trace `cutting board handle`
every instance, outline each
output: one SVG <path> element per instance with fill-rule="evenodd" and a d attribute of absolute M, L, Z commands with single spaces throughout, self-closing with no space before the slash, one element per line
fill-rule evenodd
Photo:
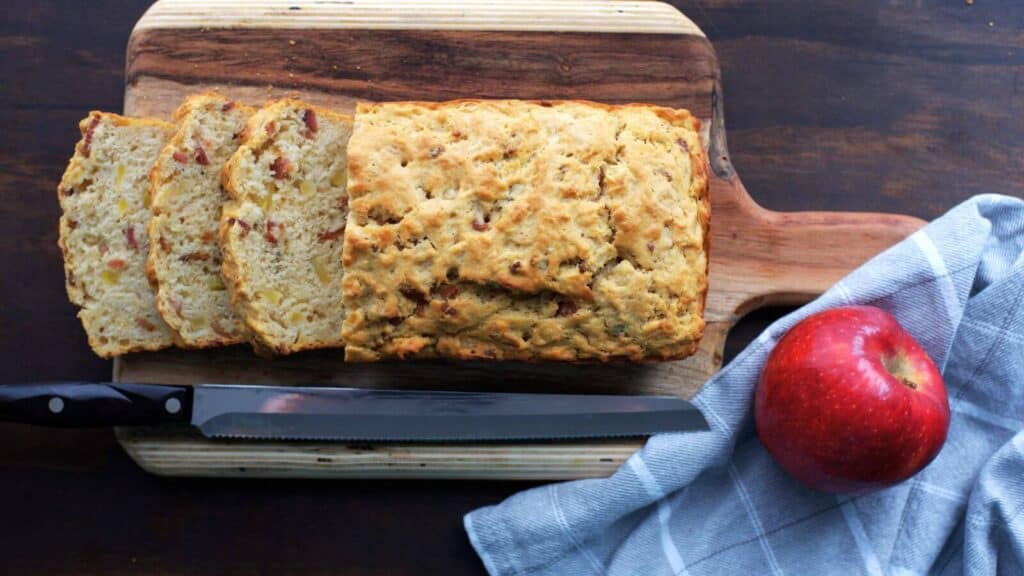
<path fill-rule="evenodd" d="M 779 273 L 770 285 L 772 291 L 767 299 L 776 304 L 792 304 L 806 302 L 821 294 L 856 267 L 915 232 L 926 223 L 922 220 L 909 216 L 881 213 L 807 212 L 783 213 L 764 210 L 765 222 L 778 233 L 778 259 Z"/>
<path fill-rule="evenodd" d="M 715 235 L 711 250 L 711 286 L 729 286 L 733 315 L 731 322 L 754 309 L 768 305 L 792 305 L 805 303 L 820 295 L 855 268 L 924 226 L 924 220 L 909 216 L 883 213 L 831 212 L 778 212 L 763 208 L 752 199 L 735 173 L 731 171 L 718 188 L 712 187 L 717 211 L 732 210 L 744 213 L 743 220 L 752 223 L 743 230 L 724 231 Z"/>

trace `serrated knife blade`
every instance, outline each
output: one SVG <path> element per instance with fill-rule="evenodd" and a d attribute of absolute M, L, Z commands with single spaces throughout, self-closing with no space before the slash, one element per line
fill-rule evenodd
<path fill-rule="evenodd" d="M 707 424 L 700 412 L 690 402 L 674 397 L 381 390 L 342 388 L 201 385 L 195 388 L 192 424 L 209 437 L 265 439 L 407 442 L 541 440 L 642 436 L 671 431 L 707 430 Z"/>
<path fill-rule="evenodd" d="M 691 403 L 676 397 L 641 396 L 378 390 L 356 388 L 201 384 L 189 387 L 146 384 L 57 382 L 0 386 L 0 420 L 55 426 L 115 426 L 189 423 L 207 437 L 266 440 L 372 442 L 470 442 L 527 441 L 648 436 L 656 433 L 707 430 L 709 426 L 700 412 Z"/>

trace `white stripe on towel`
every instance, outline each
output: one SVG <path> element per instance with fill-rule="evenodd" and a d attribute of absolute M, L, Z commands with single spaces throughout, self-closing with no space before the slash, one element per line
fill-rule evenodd
<path fill-rule="evenodd" d="M 770 569 L 774 575 L 781 576 L 782 572 L 777 560 L 765 534 L 763 525 L 754 507 L 748 492 L 743 483 L 738 470 L 732 462 L 729 466 L 729 472 L 732 479 L 736 486 L 739 495 L 745 507 L 761 546 L 767 558 Z"/>
<path fill-rule="evenodd" d="M 679 576 L 688 574 L 683 560 L 679 551 L 671 537 L 668 523 L 671 516 L 671 509 L 665 498 L 664 492 L 638 453 L 627 461 L 634 473 L 638 478 L 650 497 L 657 499 L 657 509 L 659 525 L 661 547 L 672 571 L 675 575 Z"/>
<path fill-rule="evenodd" d="M 857 515 L 856 511 L 852 502 L 848 500 L 840 505 L 840 509 L 845 520 L 852 534 L 858 549 L 864 562 L 867 572 L 872 576 L 884 576 L 880 562 L 870 542 L 863 525 Z"/>

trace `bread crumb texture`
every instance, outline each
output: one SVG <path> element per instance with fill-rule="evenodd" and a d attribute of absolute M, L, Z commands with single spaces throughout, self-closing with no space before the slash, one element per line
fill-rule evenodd
<path fill-rule="evenodd" d="M 222 206 L 227 197 L 220 184 L 221 169 L 229 157 L 238 149 L 245 123 L 255 110 L 214 93 L 206 93 L 189 97 L 174 114 L 178 130 L 161 152 L 151 174 L 149 194 L 153 214 L 148 230 L 150 245 L 147 270 L 156 292 L 157 307 L 162 317 L 175 333 L 177 345 L 184 347 L 200 348 L 234 344 L 244 341 L 243 325 L 232 309 L 229 294 L 221 276 L 221 253 L 218 243 L 218 229 Z"/>
<path fill-rule="evenodd" d="M 544 102 L 466 100 L 443 103 L 360 103 L 348 152 L 348 188 L 351 210 L 344 239 L 344 336 L 347 360 L 364 361 L 388 357 L 433 357 L 574 360 L 658 360 L 682 358 L 695 352 L 704 329 L 703 310 L 707 287 L 709 201 L 707 186 L 707 159 L 699 137 L 699 121 L 687 112 L 645 105 L 612 106 L 578 101 Z"/>
<path fill-rule="evenodd" d="M 243 143 L 223 168 L 222 181 L 231 198 L 224 207 L 219 226 L 224 276 L 235 310 L 242 319 L 257 351 L 284 354 L 309 349 L 343 346 L 341 330 L 344 313 L 341 289 L 343 274 L 341 257 L 348 205 L 346 190 L 346 148 L 353 124 L 350 117 L 291 99 L 283 99 L 266 106 L 251 117 L 244 132 Z"/>
<path fill-rule="evenodd" d="M 148 250 L 147 225 L 151 214 L 146 199 L 149 173 L 160 151 L 174 132 L 173 124 L 157 120 L 127 118 L 110 113 L 92 112 L 80 124 L 82 136 L 58 187 L 58 197 L 61 208 L 59 244 L 64 256 L 67 292 L 72 303 L 80 307 L 79 315 L 93 350 L 102 357 L 111 357 L 129 352 L 160 349 L 173 344 L 172 333 L 158 314 L 154 296 L 146 277 L 146 257 Z"/>

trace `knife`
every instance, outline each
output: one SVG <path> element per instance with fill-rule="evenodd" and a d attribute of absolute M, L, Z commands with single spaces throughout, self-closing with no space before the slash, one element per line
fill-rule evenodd
<path fill-rule="evenodd" d="M 54 382 L 0 386 L 0 420 L 48 426 L 74 427 L 190 424 L 206 437 L 273 440 L 394 441 L 494 441 L 543 440 L 648 436 L 656 433 L 708 430 L 707 422 L 697 408 L 683 399 L 663 396 L 638 396 L 379 390 L 349 388 L 201 384 L 190 386 L 118 383 Z"/>

